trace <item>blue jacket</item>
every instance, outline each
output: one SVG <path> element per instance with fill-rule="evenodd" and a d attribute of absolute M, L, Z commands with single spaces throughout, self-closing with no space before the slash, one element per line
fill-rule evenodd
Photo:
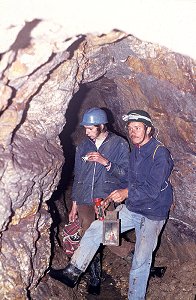
<path fill-rule="evenodd" d="M 98 150 L 101 155 L 108 159 L 111 163 L 111 167 L 109 171 L 102 165 L 98 163 L 85 161 L 81 158 L 89 152 L 97 151 L 95 143 L 87 137 L 76 149 L 75 163 L 74 174 L 74 181 L 72 189 L 72 199 L 79 204 L 85 204 L 89 205 L 93 203 L 93 198 L 104 198 L 110 194 L 113 190 L 127 187 L 128 169 L 130 150 L 128 142 L 123 138 L 113 133 L 109 132 L 108 136 L 101 145 Z"/>
<path fill-rule="evenodd" d="M 173 167 L 173 161 L 167 148 L 162 145 L 157 148 L 157 145 L 161 143 L 154 138 L 151 138 L 149 142 L 139 148 L 135 146 L 134 147 L 130 154 L 129 171 L 128 198 L 126 201 L 126 206 L 130 211 L 141 214 L 150 219 L 155 220 L 161 220 L 166 219 L 173 200 L 173 196 L 172 187 L 169 181 L 169 177 Z"/>

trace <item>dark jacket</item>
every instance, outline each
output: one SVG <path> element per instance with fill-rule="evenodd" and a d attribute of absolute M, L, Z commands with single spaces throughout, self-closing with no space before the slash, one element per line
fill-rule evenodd
<path fill-rule="evenodd" d="M 162 220 L 167 218 L 168 213 L 172 203 L 173 197 L 172 187 L 169 181 L 169 177 L 171 173 L 173 166 L 173 161 L 169 152 L 167 148 L 163 146 L 156 147 L 161 143 L 154 138 L 151 138 L 149 142 L 139 148 L 135 146 L 131 152 L 129 166 L 129 174 L 128 197 L 126 201 L 126 205 L 129 210 L 133 212 L 141 214 L 150 219 L 155 220 Z"/>
<path fill-rule="evenodd" d="M 128 142 L 123 138 L 113 133 L 109 132 L 108 136 L 101 145 L 98 150 L 99 153 L 106 158 L 111 162 L 111 167 L 109 171 L 102 165 L 98 163 L 85 161 L 82 159 L 88 152 L 97 151 L 95 143 L 87 137 L 77 148 L 76 151 L 75 161 L 74 176 L 75 174 L 74 181 L 72 191 L 72 199 L 79 204 L 93 204 L 93 198 L 104 198 L 114 190 L 116 189 L 127 188 L 128 168 L 130 151 Z"/>

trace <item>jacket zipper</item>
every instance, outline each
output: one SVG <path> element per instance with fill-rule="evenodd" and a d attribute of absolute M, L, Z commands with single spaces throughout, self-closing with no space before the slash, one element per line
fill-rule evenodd
<path fill-rule="evenodd" d="M 93 172 L 92 184 L 91 191 L 91 199 L 93 199 L 94 189 L 95 176 L 95 172 L 96 166 L 97 163 L 95 161 Z"/>

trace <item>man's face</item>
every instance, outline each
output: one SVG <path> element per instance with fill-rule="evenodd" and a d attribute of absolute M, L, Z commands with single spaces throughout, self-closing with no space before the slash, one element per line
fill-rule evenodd
<path fill-rule="evenodd" d="M 91 139 L 94 140 L 98 137 L 100 133 L 100 129 L 97 127 L 93 125 L 91 126 L 84 126 L 86 135 Z"/>
<path fill-rule="evenodd" d="M 148 135 L 151 129 L 150 127 L 146 127 L 143 123 L 139 122 L 131 122 L 127 124 L 127 128 L 129 137 L 131 141 L 134 145 L 136 144 L 140 144 L 138 145 L 142 146 L 148 142 L 150 138 L 149 135 Z"/>

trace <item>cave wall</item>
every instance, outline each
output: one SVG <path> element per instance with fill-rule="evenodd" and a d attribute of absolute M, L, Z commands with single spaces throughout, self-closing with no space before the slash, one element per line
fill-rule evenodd
<path fill-rule="evenodd" d="M 106 35 L 97 36 L 91 34 L 67 40 L 64 34 L 45 39 L 46 34 L 39 35 L 38 27 L 43 25 L 41 21 L 34 20 L 23 27 L 13 35 L 9 45 L 1 53 L 0 70 L 1 74 L 0 85 L 0 145 L 1 159 L 0 204 L 1 210 L 0 221 L 1 241 L 0 264 L 0 299 L 26 299 L 33 290 L 49 265 L 51 252 L 50 237 L 51 216 L 48 211 L 47 203 L 58 185 L 64 161 L 63 151 L 59 136 L 67 122 L 65 115 L 75 93 L 85 84 L 92 90 L 87 103 L 79 109 L 76 107 L 78 121 L 84 109 L 93 104 L 110 109 L 114 117 L 116 130 L 124 134 L 121 115 L 134 108 L 140 108 L 148 110 L 159 129 L 159 137 L 171 151 L 176 165 L 172 177 L 176 207 L 172 212 L 164 239 L 168 255 L 174 255 L 181 259 L 195 259 L 194 237 L 195 215 L 195 184 L 194 179 L 195 157 L 195 129 L 194 125 L 195 105 L 195 62 L 190 57 L 175 53 L 164 47 L 154 44 L 145 42 L 123 32 L 115 30 Z M 73 137 L 77 143 L 76 133 Z M 183 258 L 181 252 L 183 246 Z"/>

